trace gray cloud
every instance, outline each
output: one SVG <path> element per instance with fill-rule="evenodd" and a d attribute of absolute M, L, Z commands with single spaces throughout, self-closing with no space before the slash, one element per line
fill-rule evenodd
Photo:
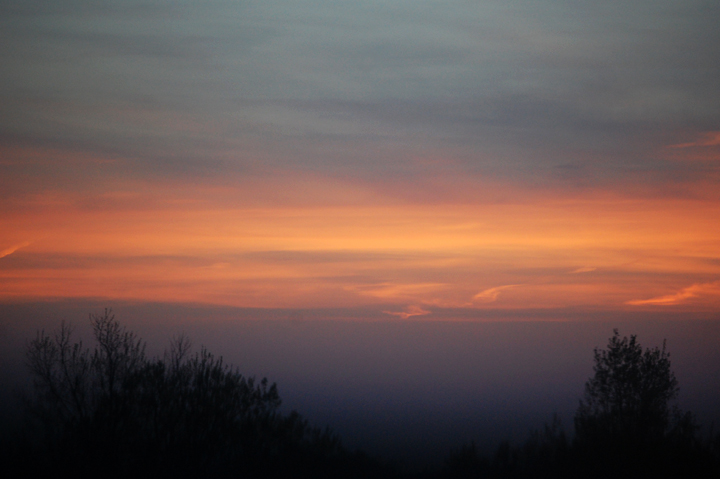
<path fill-rule="evenodd" d="M 661 145 L 694 141 L 688 135 L 720 129 L 720 36 L 715 25 L 720 9 L 716 2 L 605 2 L 601 5 L 576 2 L 383 2 L 187 2 L 182 4 L 154 1 L 106 2 L 23 3 L 3 2 L 0 91 L 5 107 L 0 115 L 0 133 L 7 138 L 73 144 L 85 150 L 113 152 L 136 174 L 241 174 L 249 168 L 287 168 L 345 172 L 362 176 L 417 167 L 388 159 L 389 152 L 401 147 L 447 149 L 452 160 L 446 168 L 513 176 L 554 175 L 555 167 L 569 164 L 602 169 L 601 178 L 622 175 L 628 167 L 657 172 L 671 167 L 654 153 Z"/>

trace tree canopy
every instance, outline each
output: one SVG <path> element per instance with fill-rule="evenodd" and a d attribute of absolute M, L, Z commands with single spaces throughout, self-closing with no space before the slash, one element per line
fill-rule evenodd
<path fill-rule="evenodd" d="M 575 419 L 576 432 L 579 440 L 636 441 L 651 441 L 660 439 L 667 433 L 673 410 L 672 403 L 679 391 L 677 379 L 671 369 L 671 365 L 665 342 L 662 349 L 656 348 L 643 350 L 635 335 L 621 338 L 616 328 L 605 350 L 594 349 L 594 376 L 586 382 L 584 397 L 581 401 Z"/>
<path fill-rule="evenodd" d="M 634 335 L 622 338 L 616 328 L 605 349 L 594 349 L 594 375 L 586 382 L 584 396 L 581 400 L 575 416 L 575 438 L 573 446 L 573 456 L 585 470 L 592 471 L 600 477 L 678 477 L 682 475 L 705 478 L 703 468 L 713 463 L 696 434 L 698 428 L 691 413 L 682 413 L 676 403 L 679 390 L 678 382 L 671 368 L 670 356 L 663 341 L 662 348 L 643 349 Z"/>

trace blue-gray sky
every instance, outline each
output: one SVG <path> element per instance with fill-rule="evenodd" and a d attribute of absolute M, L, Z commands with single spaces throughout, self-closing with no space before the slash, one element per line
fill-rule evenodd
<path fill-rule="evenodd" d="M 557 177 L 589 183 L 639 170 L 648 174 L 671 169 L 690 175 L 709 165 L 679 166 L 658 154 L 664 145 L 696 141 L 701 134 L 719 129 L 720 34 L 716 27 L 720 6 L 711 1 L 583 2 L 291 1 L 251 2 L 2 1 L 1 93 L 4 107 L 0 119 L 4 142 L 57 145 L 123 159 L 118 169 L 134 175 L 239 175 L 278 168 L 367 177 L 390 175 L 400 178 L 438 169 L 540 180 Z M 442 162 L 421 161 L 439 150 L 447 152 Z"/>

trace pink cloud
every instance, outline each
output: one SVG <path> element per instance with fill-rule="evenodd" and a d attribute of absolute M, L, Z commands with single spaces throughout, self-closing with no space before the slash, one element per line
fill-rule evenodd
<path fill-rule="evenodd" d="M 472 298 L 472 302 L 492 302 L 496 301 L 501 291 L 507 289 L 514 287 L 518 285 L 510 284 L 512 285 L 505 285 L 487 289 L 478 293 Z"/>
<path fill-rule="evenodd" d="M 704 133 L 700 139 L 696 141 L 692 142 L 677 144 L 668 146 L 668 148 L 684 148 L 697 147 L 712 146 L 716 146 L 720 145 L 720 131 L 715 132 L 708 132 Z"/>

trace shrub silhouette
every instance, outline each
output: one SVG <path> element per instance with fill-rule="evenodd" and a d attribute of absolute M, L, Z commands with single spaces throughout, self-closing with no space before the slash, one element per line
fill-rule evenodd
<path fill-rule="evenodd" d="M 37 432 L 34 448 L 24 452 L 33 458 L 34 472 L 67 472 L 83 475 L 118 476 L 187 477 L 199 475 L 205 477 L 316 477 L 384 475 L 384 469 L 360 453 L 351 454 L 344 450 L 337 436 L 327 429 L 312 428 L 296 411 L 284 416 L 279 412 L 280 400 L 275 384 L 242 375 L 206 350 L 191 354 L 189 341 L 183 336 L 174 340 L 163 358 L 147 358 L 143 341 L 119 325 L 109 309 L 101 315 L 90 315 L 96 346 L 91 350 L 72 340 L 72 329 L 65 324 L 52 336 L 42 331 L 28 344 L 27 361 L 35 381 L 34 395 L 26 402 Z"/>

